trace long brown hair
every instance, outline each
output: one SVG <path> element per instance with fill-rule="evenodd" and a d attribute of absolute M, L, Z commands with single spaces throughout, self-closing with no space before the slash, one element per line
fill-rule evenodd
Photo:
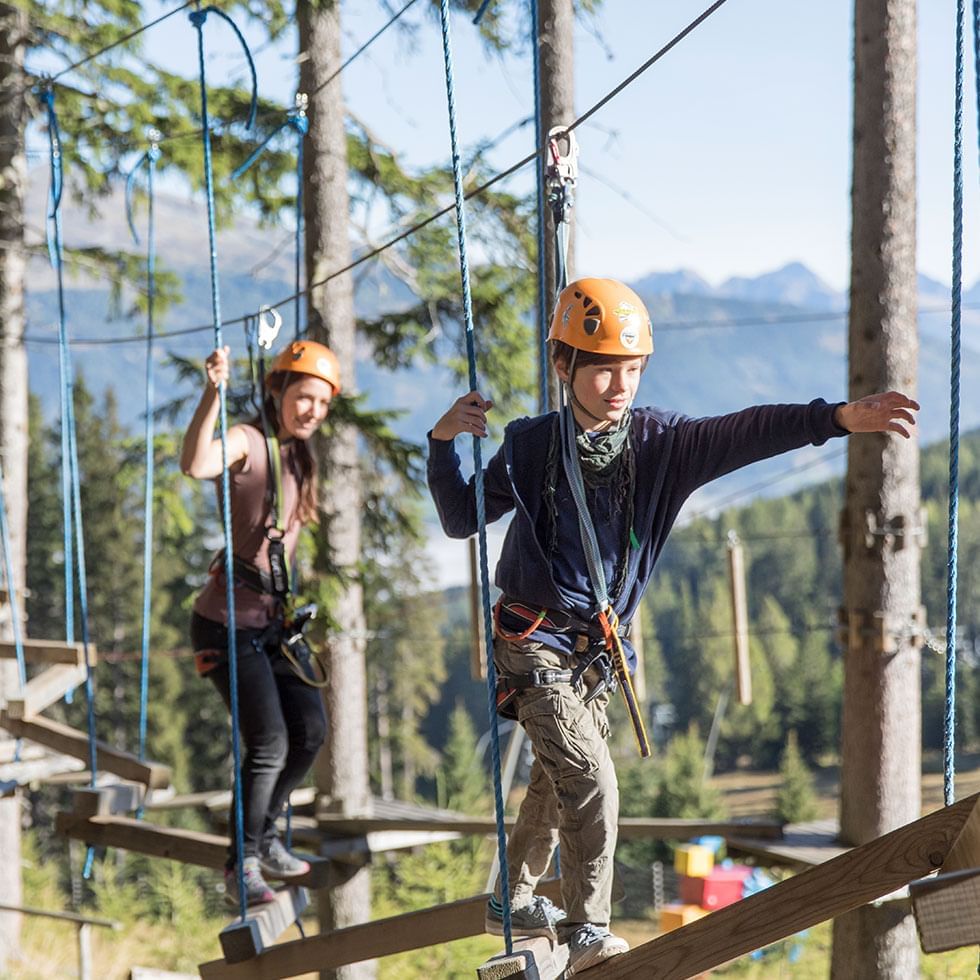
<path fill-rule="evenodd" d="M 293 444 L 293 453 L 298 469 L 298 517 L 302 524 L 318 523 L 319 518 L 318 505 L 318 467 L 316 457 L 312 447 L 312 440 L 294 439 Z M 294 372 L 287 372 L 271 376 L 268 383 L 263 412 L 270 432 L 278 433 L 282 422 L 279 410 L 279 404 L 283 395 L 291 384 L 305 376 Z M 262 430 L 262 417 L 257 414 L 251 424 Z"/>

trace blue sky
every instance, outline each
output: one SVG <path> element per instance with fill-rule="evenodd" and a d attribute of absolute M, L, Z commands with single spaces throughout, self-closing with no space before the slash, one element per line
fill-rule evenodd
<path fill-rule="evenodd" d="M 714 282 L 732 275 L 753 275 L 801 259 L 835 288 L 845 288 L 848 272 L 852 0 L 822 0 L 818 4 L 781 0 L 732 0 L 580 130 L 584 173 L 577 196 L 578 272 L 632 278 L 654 269 L 692 268 Z M 449 156 L 439 26 L 420 3 L 404 19 L 418 28 L 411 39 L 390 30 L 342 76 L 349 109 L 411 166 L 439 162 Z M 926 3 L 919 10 L 919 268 L 946 283 L 950 277 L 954 4 Z M 707 0 L 606 0 L 594 22 L 578 28 L 576 39 L 576 110 L 587 108 L 705 8 Z M 461 140 L 466 148 L 503 131 L 532 111 L 528 51 L 501 58 L 484 52 L 469 21 L 457 16 L 453 24 Z M 181 14 L 148 34 L 146 43 L 181 71 L 196 71 L 194 33 Z M 285 46 L 258 53 L 260 90 L 288 102 L 296 85 L 293 54 Z M 345 51 L 352 51 L 388 18 L 378 2 L 344 4 Z M 226 28 L 215 17 L 208 23 L 209 71 L 226 77 L 241 73 L 242 61 Z M 977 205 L 976 134 L 972 65 L 968 64 L 965 141 L 968 230 Z M 490 160 L 497 168 L 508 165 L 531 149 L 530 126 L 502 142 Z M 964 273 L 969 283 L 980 277 L 980 261 L 968 238 Z M 627 203 L 614 187 L 632 196 L 640 206 Z M 513 186 L 527 187 L 527 176 L 519 176 Z"/>

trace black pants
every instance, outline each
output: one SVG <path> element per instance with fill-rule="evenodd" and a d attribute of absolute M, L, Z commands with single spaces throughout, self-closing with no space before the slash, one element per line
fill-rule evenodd
<path fill-rule="evenodd" d="M 242 791 L 244 818 L 244 857 L 254 856 L 275 835 L 275 823 L 292 791 L 305 777 L 326 737 L 326 716 L 319 690 L 306 684 L 296 675 L 276 643 L 262 644 L 262 630 L 236 629 L 239 719 L 244 751 L 242 766 Z M 227 631 L 225 626 L 194 613 L 191 622 L 191 639 L 195 650 L 227 650 Z M 231 709 L 229 667 L 225 657 L 205 675 L 214 683 L 227 707 Z M 229 867 L 235 863 L 234 809 L 232 809 Z"/>

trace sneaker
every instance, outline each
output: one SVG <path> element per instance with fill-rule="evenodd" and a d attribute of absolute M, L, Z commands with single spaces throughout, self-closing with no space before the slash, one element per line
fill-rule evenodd
<path fill-rule="evenodd" d="M 569 958 L 566 976 L 570 977 L 596 966 L 612 957 L 629 951 L 629 944 L 624 940 L 610 933 L 608 929 L 587 923 L 578 927 L 571 936 L 569 942 Z"/>
<path fill-rule="evenodd" d="M 275 894 L 263 877 L 257 857 L 246 857 L 244 861 L 244 881 L 246 905 L 250 907 L 275 902 Z M 240 906 L 237 867 L 226 868 L 224 873 L 225 889 L 225 899 L 228 904 L 236 908 Z"/>
<path fill-rule="evenodd" d="M 303 876 L 311 870 L 308 862 L 297 857 L 287 850 L 280 838 L 274 837 L 260 849 L 258 860 L 259 866 L 262 872 L 272 878 L 281 879 L 287 879 Z"/>
<path fill-rule="evenodd" d="M 511 911 L 511 935 L 523 937 L 534 937 L 538 936 L 556 939 L 555 925 L 565 917 L 565 912 L 543 896 L 535 896 L 529 905 Z M 485 918 L 485 930 L 489 935 L 504 936 L 502 903 L 493 896 L 487 902 Z"/>

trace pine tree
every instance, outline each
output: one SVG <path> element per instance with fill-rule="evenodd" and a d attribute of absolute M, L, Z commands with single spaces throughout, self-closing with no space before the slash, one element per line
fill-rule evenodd
<path fill-rule="evenodd" d="M 813 819 L 816 814 L 816 807 L 813 777 L 800 752 L 796 731 L 790 730 L 787 737 L 779 768 L 781 782 L 777 797 L 776 817 L 784 823 L 797 823 Z"/>

